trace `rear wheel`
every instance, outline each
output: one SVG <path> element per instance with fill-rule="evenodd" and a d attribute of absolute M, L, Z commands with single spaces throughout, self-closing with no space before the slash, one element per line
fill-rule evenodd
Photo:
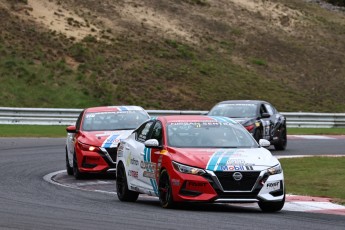
<path fill-rule="evenodd" d="M 283 127 L 280 132 L 278 143 L 274 145 L 275 149 L 278 150 L 284 150 L 286 149 L 287 141 L 287 136 L 286 127 Z"/>
<path fill-rule="evenodd" d="M 76 179 L 83 179 L 85 175 L 85 174 L 80 172 L 78 166 L 77 160 L 76 153 L 74 153 L 73 158 L 73 174 Z"/>
<path fill-rule="evenodd" d="M 139 193 L 137 192 L 131 191 L 128 189 L 128 185 L 124 166 L 121 161 L 117 166 L 116 175 L 116 185 L 117 195 L 120 201 L 134 202 L 138 199 Z"/>
<path fill-rule="evenodd" d="M 172 190 L 170 182 L 170 178 L 168 173 L 167 170 L 163 169 L 161 172 L 159 180 L 159 197 L 160 203 L 163 208 L 172 208 L 175 206 L 174 203 L 172 194 Z"/>
<path fill-rule="evenodd" d="M 73 167 L 70 166 L 69 161 L 67 149 L 67 146 L 66 149 L 66 170 L 68 175 L 73 175 Z"/>
<path fill-rule="evenodd" d="M 285 194 L 284 197 L 282 201 L 276 202 L 260 201 L 258 204 L 260 208 L 263 212 L 275 212 L 280 211 L 283 207 L 285 203 Z"/>

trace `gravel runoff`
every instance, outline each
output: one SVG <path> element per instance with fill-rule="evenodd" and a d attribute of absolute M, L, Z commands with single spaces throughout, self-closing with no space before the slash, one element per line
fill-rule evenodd
<path fill-rule="evenodd" d="M 333 11 L 341 12 L 345 13 L 345 7 L 336 6 L 329 3 L 325 1 L 321 0 L 305 0 L 306 2 L 311 3 L 315 3 L 319 5 L 319 6 L 328 10 Z"/>

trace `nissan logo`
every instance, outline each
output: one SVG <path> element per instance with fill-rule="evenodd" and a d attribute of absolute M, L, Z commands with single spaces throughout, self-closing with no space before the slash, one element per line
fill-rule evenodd
<path fill-rule="evenodd" d="M 243 175 L 239 172 L 235 172 L 233 175 L 234 180 L 239 181 L 242 179 Z"/>

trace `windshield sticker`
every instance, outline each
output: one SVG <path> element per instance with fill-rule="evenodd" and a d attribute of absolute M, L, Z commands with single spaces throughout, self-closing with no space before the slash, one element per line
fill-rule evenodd
<path fill-rule="evenodd" d="M 205 127 L 215 127 L 223 125 L 226 126 L 234 124 L 234 122 L 222 121 L 205 121 L 203 122 L 170 122 L 169 125 L 172 126 L 182 126 L 198 128 Z"/>

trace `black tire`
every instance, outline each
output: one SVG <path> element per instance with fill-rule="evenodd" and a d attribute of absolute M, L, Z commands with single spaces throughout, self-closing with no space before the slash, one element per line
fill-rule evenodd
<path fill-rule="evenodd" d="M 258 204 L 260 208 L 263 212 L 276 212 L 280 211 L 283 207 L 285 203 L 285 195 L 284 193 L 284 197 L 282 201 L 276 202 L 272 202 L 262 201 L 258 202 Z"/>
<path fill-rule="evenodd" d="M 80 172 L 78 167 L 76 153 L 74 153 L 73 158 L 73 174 L 75 178 L 75 179 L 80 180 L 78 179 L 83 179 L 85 175 L 85 174 Z"/>
<path fill-rule="evenodd" d="M 68 175 L 73 175 L 73 166 L 72 168 L 69 164 L 69 160 L 68 156 L 67 147 L 66 148 L 66 170 Z"/>
<path fill-rule="evenodd" d="M 287 145 L 287 133 L 285 125 L 281 130 L 280 132 L 279 139 L 277 143 L 278 144 L 274 144 L 275 149 L 278 150 L 285 150 Z"/>
<path fill-rule="evenodd" d="M 163 208 L 171 208 L 175 207 L 175 205 L 173 199 L 172 191 L 169 174 L 168 173 L 166 169 L 163 169 L 160 174 L 159 181 L 158 190 L 159 188 L 159 197 L 160 203 Z"/>
<path fill-rule="evenodd" d="M 256 141 L 259 142 L 259 140 L 263 138 L 262 136 L 262 132 L 260 128 L 257 128 L 255 131 L 253 136 Z"/>
<path fill-rule="evenodd" d="M 121 161 L 117 166 L 116 175 L 116 187 L 118 199 L 121 201 L 130 202 L 134 202 L 138 199 L 139 193 L 134 191 L 129 190 L 128 187 L 127 179 L 125 170 L 124 166 Z"/>

